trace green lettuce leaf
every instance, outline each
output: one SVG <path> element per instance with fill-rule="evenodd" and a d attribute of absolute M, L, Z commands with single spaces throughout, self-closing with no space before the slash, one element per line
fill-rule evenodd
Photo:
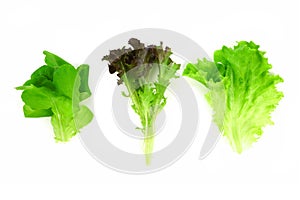
<path fill-rule="evenodd" d="M 53 83 L 55 87 L 57 92 L 61 95 L 65 96 L 71 99 L 72 99 L 74 90 L 74 86 L 77 75 L 77 71 L 76 70 L 73 66 L 65 64 L 56 69 L 53 75 Z"/>
<path fill-rule="evenodd" d="M 46 109 L 33 109 L 29 106 L 25 104 L 23 107 L 24 116 L 29 118 L 29 117 L 33 118 L 44 117 L 49 117 L 53 115 L 53 113 L 51 109 L 52 108 Z"/>
<path fill-rule="evenodd" d="M 47 66 L 52 67 L 58 67 L 65 64 L 70 65 L 72 65 L 66 61 L 58 56 L 52 53 L 47 51 L 43 51 L 44 56 L 45 54 L 45 58 L 44 60 L 47 65 Z"/>
<path fill-rule="evenodd" d="M 284 81 L 279 75 L 275 75 L 269 71 L 272 67 L 265 56 L 265 52 L 259 50 L 259 46 L 252 42 L 241 41 L 237 45 L 231 48 L 225 46 L 221 49 L 214 52 L 214 63 L 206 60 L 200 60 L 195 64 L 188 64 L 183 73 L 183 75 L 197 80 L 210 90 L 206 95 L 207 99 L 214 111 L 214 120 L 223 134 L 228 140 L 234 151 L 239 153 L 248 148 L 262 136 L 264 126 L 273 124 L 270 114 L 274 111 L 284 94 L 276 89 L 276 84 Z"/>
<path fill-rule="evenodd" d="M 80 78 L 79 93 L 80 91 L 80 99 L 81 101 L 86 99 L 90 97 L 91 96 L 91 92 L 88 84 L 89 68 L 89 66 L 85 64 L 84 64 L 82 65 L 81 65 L 77 68 L 78 74 Z"/>
<path fill-rule="evenodd" d="M 88 98 L 91 94 L 88 84 L 89 65 L 81 65 L 76 69 L 70 64 L 59 57 L 49 52 L 44 51 L 46 65 L 42 66 L 32 73 L 30 80 L 26 81 L 23 85 L 15 88 L 19 90 L 23 90 L 21 97 L 24 103 L 23 110 L 25 117 L 51 117 L 51 121 L 53 128 L 56 141 L 64 142 L 68 141 L 80 131 L 80 129 L 87 125 L 93 118 L 92 112 L 85 106 L 80 105 L 80 102 L 84 99 Z"/>

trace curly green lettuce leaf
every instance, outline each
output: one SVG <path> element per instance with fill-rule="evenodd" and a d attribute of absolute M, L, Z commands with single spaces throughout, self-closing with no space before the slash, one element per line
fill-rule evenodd
<path fill-rule="evenodd" d="M 259 46 L 252 42 L 240 41 L 237 45 L 231 48 L 225 46 L 221 49 L 214 52 L 214 63 L 206 60 L 200 60 L 195 64 L 188 64 L 183 74 L 198 81 L 208 88 L 209 90 L 206 96 L 215 113 L 214 120 L 223 134 L 228 140 L 234 151 L 239 153 L 248 148 L 262 136 L 264 126 L 273 124 L 271 118 L 271 114 L 274 110 L 283 96 L 283 93 L 277 90 L 276 85 L 284 80 L 281 77 L 270 72 L 272 65 L 268 63 L 268 59 L 264 56 L 265 52 L 259 50 Z"/>

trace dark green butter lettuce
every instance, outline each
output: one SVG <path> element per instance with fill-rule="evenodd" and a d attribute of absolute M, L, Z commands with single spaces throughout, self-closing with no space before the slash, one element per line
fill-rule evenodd
<path fill-rule="evenodd" d="M 270 72 L 272 65 L 268 63 L 268 59 L 264 56 L 265 52 L 259 50 L 259 46 L 252 42 L 242 41 L 232 48 L 224 46 L 219 50 L 215 51 L 213 62 L 203 59 L 194 64 L 189 63 L 184 70 L 183 75 L 196 80 L 201 83 L 209 89 L 206 97 L 211 106 L 214 111 L 213 119 L 228 140 L 234 151 L 239 153 L 248 148 L 262 136 L 264 127 L 273 123 L 271 119 L 271 114 L 275 109 L 284 94 L 276 89 L 276 84 L 284 81 L 281 77 Z"/>
<path fill-rule="evenodd" d="M 21 97 L 25 104 L 23 110 L 25 117 L 30 117 L 34 118 L 43 117 L 51 117 L 51 121 L 53 128 L 56 141 L 64 142 L 68 141 L 79 132 L 79 130 L 88 124 L 92 120 L 93 116 L 92 112 L 85 106 L 79 103 L 91 96 L 91 93 L 88 84 L 89 65 L 80 65 L 77 69 L 69 63 L 57 56 L 44 50 L 45 58 L 45 64 L 32 73 L 31 78 L 22 85 L 24 86 L 17 87 L 18 90 L 23 90 Z"/>

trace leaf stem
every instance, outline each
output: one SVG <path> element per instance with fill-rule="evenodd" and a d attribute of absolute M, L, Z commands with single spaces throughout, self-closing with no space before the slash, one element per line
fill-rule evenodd
<path fill-rule="evenodd" d="M 150 120 L 146 120 L 146 126 L 143 128 L 145 128 L 143 132 L 144 132 L 144 152 L 147 166 L 148 165 L 150 165 L 151 161 L 151 155 L 153 151 L 154 143 L 154 137 L 155 133 L 154 122 L 151 118 Z"/>

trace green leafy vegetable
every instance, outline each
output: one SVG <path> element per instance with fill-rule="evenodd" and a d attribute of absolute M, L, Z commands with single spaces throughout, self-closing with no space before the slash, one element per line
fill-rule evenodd
<path fill-rule="evenodd" d="M 152 151 L 153 153 L 155 129 L 155 121 L 157 116 L 166 104 L 166 98 L 164 94 L 172 78 L 176 78 L 176 72 L 180 67 L 180 65 L 173 62 L 170 57 L 172 53 L 170 48 L 166 47 L 164 50 L 161 42 L 160 46 L 152 45 L 146 46 L 137 39 L 131 38 L 128 43 L 134 48 L 124 48 L 115 50 L 111 50 L 109 55 L 103 57 L 103 60 L 109 61 L 109 71 L 111 74 L 116 73 L 120 79 L 118 80 L 118 84 L 124 83 L 127 88 L 130 97 L 132 101 L 132 107 L 136 114 L 138 114 L 142 125 L 141 130 L 144 136 L 144 151 L 147 164 L 150 164 Z"/>
<path fill-rule="evenodd" d="M 92 112 L 87 107 L 79 104 L 81 101 L 91 96 L 91 93 L 88 86 L 89 65 L 81 65 L 76 69 L 70 64 L 59 57 L 49 52 L 44 51 L 46 65 L 42 66 L 32 73 L 30 80 L 26 81 L 22 86 L 15 88 L 19 90 L 23 90 L 21 97 L 25 104 L 23 110 L 25 117 L 31 117 L 35 118 L 42 117 L 51 117 L 51 121 L 54 131 L 56 141 L 67 142 L 80 131 L 79 130 L 88 124 L 92 120 L 93 116 Z"/>
<path fill-rule="evenodd" d="M 207 99 L 214 111 L 214 120 L 235 151 L 239 153 L 248 148 L 262 136 L 263 132 L 262 128 L 269 124 L 273 124 L 270 115 L 274 110 L 284 94 L 276 89 L 276 84 L 284 81 L 279 75 L 275 75 L 270 72 L 272 65 L 268 63 L 268 59 L 263 55 L 266 53 L 259 50 L 259 46 L 252 42 L 241 41 L 233 48 L 229 48 L 225 46 L 221 49 L 214 52 L 214 62 L 207 61 L 206 59 L 200 60 L 195 64 L 188 64 L 184 70 L 183 75 L 197 80 L 210 90 L 206 95 Z"/>

